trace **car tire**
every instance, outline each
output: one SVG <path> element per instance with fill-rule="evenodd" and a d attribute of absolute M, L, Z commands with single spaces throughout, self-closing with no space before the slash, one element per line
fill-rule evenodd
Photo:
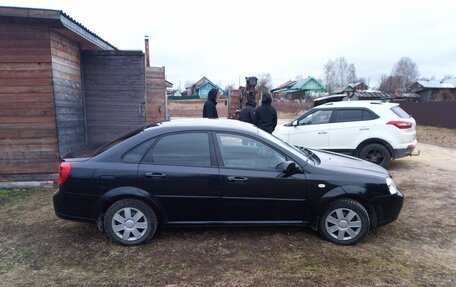
<path fill-rule="evenodd" d="M 107 210 L 104 217 L 104 229 L 111 240 L 118 244 L 131 246 L 138 245 L 148 242 L 153 236 L 157 228 L 157 218 L 155 213 L 150 206 L 142 201 L 134 199 L 123 199 L 113 203 Z"/>
<path fill-rule="evenodd" d="M 368 233 L 370 226 L 370 221 L 368 213 L 364 207 L 357 201 L 350 199 L 339 199 L 330 203 L 320 216 L 319 223 L 319 231 L 323 238 L 340 245 L 351 245 L 356 243 L 363 239 Z"/>
<path fill-rule="evenodd" d="M 358 157 L 364 160 L 374 163 L 383 167 L 386 168 L 388 167 L 391 161 L 391 155 L 387 147 L 382 144 L 375 143 L 373 144 L 369 144 L 363 147 L 360 151 L 358 155 Z"/>

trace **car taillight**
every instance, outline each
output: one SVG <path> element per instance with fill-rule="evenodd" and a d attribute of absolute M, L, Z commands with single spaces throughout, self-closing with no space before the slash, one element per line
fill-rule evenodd
<path fill-rule="evenodd" d="M 390 121 L 386 124 L 391 125 L 393 125 L 400 129 L 408 129 L 412 127 L 413 125 L 412 123 L 404 121 Z"/>
<path fill-rule="evenodd" d="M 63 184 L 68 178 L 69 175 L 71 171 L 71 164 L 68 162 L 62 162 L 60 163 L 59 174 L 59 178 L 58 182 L 59 186 Z"/>

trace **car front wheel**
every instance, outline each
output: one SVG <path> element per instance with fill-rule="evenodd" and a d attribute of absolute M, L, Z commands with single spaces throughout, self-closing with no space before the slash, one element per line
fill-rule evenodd
<path fill-rule="evenodd" d="M 369 216 L 365 208 L 357 201 L 349 199 L 339 199 L 329 204 L 329 205 L 323 212 L 320 218 L 319 227 L 320 234 L 326 239 L 334 243 L 342 245 L 349 245 L 357 243 L 367 235 L 370 223 Z"/>
<path fill-rule="evenodd" d="M 104 219 L 104 227 L 108 236 L 115 242 L 122 245 L 137 245 L 145 243 L 151 239 L 155 233 L 157 226 L 157 218 L 153 210 L 145 203 L 139 200 L 133 199 L 123 199 L 113 203 L 107 210 Z"/>

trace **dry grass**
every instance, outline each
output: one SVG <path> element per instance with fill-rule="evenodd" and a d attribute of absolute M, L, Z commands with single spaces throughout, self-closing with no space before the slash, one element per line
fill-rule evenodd
<path fill-rule="evenodd" d="M 420 142 L 456 149 L 456 130 L 454 129 L 441 128 L 426 126 L 417 126 L 417 138 L 419 142 Z"/>
<path fill-rule="evenodd" d="M 2 219 L 0 226 L 0 286 L 80 285 L 149 286 L 364 286 L 456 286 L 456 220 L 454 210 L 456 203 L 454 190 L 456 165 L 455 150 L 422 145 L 422 156 L 394 161 L 390 170 L 406 198 L 404 208 L 398 220 L 369 234 L 365 240 L 355 246 L 343 247 L 326 242 L 310 229 L 285 227 L 280 228 L 207 228 L 161 229 L 149 244 L 138 247 L 126 248 L 111 243 L 104 234 L 97 231 L 93 225 L 60 220 L 54 215 L 51 199 L 53 190 L 15 191 L 0 191 L 0 215 Z M 446 165 L 432 165 L 439 162 L 439 157 L 452 157 Z"/>

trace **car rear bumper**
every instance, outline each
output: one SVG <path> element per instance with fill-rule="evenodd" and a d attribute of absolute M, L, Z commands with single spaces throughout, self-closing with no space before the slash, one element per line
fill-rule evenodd
<path fill-rule="evenodd" d="M 375 210 L 377 219 L 377 226 L 385 225 L 397 219 L 403 206 L 404 198 L 403 194 L 399 190 L 397 194 L 385 196 L 377 197 L 371 201 L 371 203 Z"/>
<path fill-rule="evenodd" d="M 53 203 L 55 212 L 57 216 L 63 219 L 78 221 L 90 222 L 94 222 L 97 220 L 92 216 L 92 212 L 94 207 L 94 203 L 97 202 L 98 196 L 86 195 L 87 194 L 72 193 L 64 192 L 59 189 L 53 194 Z"/>
<path fill-rule="evenodd" d="M 395 149 L 394 150 L 393 158 L 399 158 L 407 156 L 411 156 L 417 144 L 417 142 L 415 139 L 412 143 L 405 145 L 402 147 Z"/>

